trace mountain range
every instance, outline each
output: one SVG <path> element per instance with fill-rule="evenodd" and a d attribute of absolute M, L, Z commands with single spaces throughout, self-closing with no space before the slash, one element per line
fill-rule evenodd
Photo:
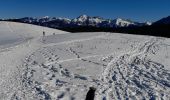
<path fill-rule="evenodd" d="M 149 35 L 153 36 L 170 37 L 170 16 L 166 17 L 152 23 L 150 22 L 138 22 L 127 19 L 118 18 L 116 19 L 105 19 L 101 17 L 97 16 L 93 16 L 93 17 L 85 15 L 81 15 L 81 16 L 72 19 L 66 18 L 59 18 L 46 16 L 41 18 L 31 17 L 18 18 L 8 19 L 1 19 L 1 21 L 9 21 L 25 23 L 31 24 L 48 27 L 62 30 L 70 32 L 112 32 L 125 33 L 132 34 Z"/>
<path fill-rule="evenodd" d="M 99 27 L 115 28 L 118 27 L 126 27 L 141 26 L 150 25 L 153 23 L 147 22 L 144 23 L 132 21 L 127 19 L 123 19 L 119 18 L 115 19 L 105 19 L 101 17 L 96 16 L 94 17 L 89 16 L 85 15 L 82 15 L 78 17 L 73 19 L 63 18 L 59 18 L 46 16 L 41 18 L 26 17 L 22 18 L 14 19 L 6 19 L 4 20 L 19 22 L 34 24 L 38 25 L 45 26 L 53 28 L 57 28 L 72 27 L 86 26 Z"/>

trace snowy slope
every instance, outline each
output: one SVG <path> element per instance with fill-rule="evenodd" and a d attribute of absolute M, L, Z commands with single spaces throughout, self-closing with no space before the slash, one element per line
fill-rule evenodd
<path fill-rule="evenodd" d="M 134 35 L 115 33 L 106 33 L 102 32 L 94 33 L 67 33 L 57 30 L 55 35 L 51 35 L 55 30 L 47 29 L 46 32 L 50 32 L 48 36 L 42 37 L 42 32 L 29 41 L 20 44 L 16 47 L 0 53 L 1 65 L 0 90 L 1 88 L 0 99 L 5 100 L 43 100 L 84 100 L 89 87 L 93 86 L 97 89 L 95 95 L 95 100 L 123 100 L 127 99 L 132 100 L 156 100 L 154 99 L 163 100 L 169 100 L 170 86 L 170 62 L 169 64 L 170 56 L 170 39 L 157 37 Z M 11 25 L 17 30 L 18 26 Z M 26 30 L 31 34 L 31 29 Z M 22 32 L 22 30 L 18 30 L 18 32 Z"/>
<path fill-rule="evenodd" d="M 34 25 L 19 23 L 12 22 L 8 22 L 0 21 L 0 46 L 1 48 L 8 45 L 8 46 L 14 43 L 17 44 L 30 39 L 34 37 L 41 36 L 43 31 L 46 32 L 46 35 L 52 35 L 54 33 L 66 33 L 62 31 L 60 31 L 53 29 L 48 28 Z"/>
<path fill-rule="evenodd" d="M 13 95 L 14 95 L 21 90 L 22 90 L 22 85 L 21 87 L 22 81 L 22 69 L 21 64 L 22 66 L 22 60 L 24 60 L 26 56 L 31 54 L 32 52 L 41 47 L 41 43 L 37 41 L 41 38 L 42 34 L 42 30 L 46 32 L 46 35 L 50 35 L 54 32 L 57 34 L 61 34 L 66 33 L 68 32 L 65 32 L 48 28 L 45 28 L 38 26 L 26 24 L 9 22 L 0 22 L 0 48 L 1 46 L 0 51 L 0 100 L 14 100 Z"/>
<path fill-rule="evenodd" d="M 78 100 L 84 100 L 86 94 L 90 86 L 93 86 L 97 88 L 95 100 L 118 100 L 127 98 L 131 100 L 152 99 L 159 99 L 168 100 L 170 91 L 170 69 L 169 65 L 170 55 L 169 46 L 170 40 L 165 38 L 160 38 L 145 36 L 125 35 L 121 34 L 107 33 L 78 33 L 74 34 L 63 34 L 56 36 L 48 36 L 45 43 L 47 46 L 39 49 L 31 55 L 26 58 L 25 64 L 28 69 L 25 76 L 27 81 L 31 84 L 26 83 L 27 87 L 35 89 L 29 91 L 34 91 L 33 97 L 40 99 L 49 99 L 56 100 L 54 99 L 69 100 L 75 99 Z"/>

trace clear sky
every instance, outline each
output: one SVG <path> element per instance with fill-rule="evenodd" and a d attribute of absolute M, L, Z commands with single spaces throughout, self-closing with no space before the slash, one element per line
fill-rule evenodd
<path fill-rule="evenodd" d="M 155 21 L 163 17 L 169 16 L 170 14 L 170 0 L 0 0 L 0 18 L 19 18 L 28 16 L 29 17 L 37 17 L 48 16 L 46 15 L 53 17 L 64 17 L 73 18 L 78 16 L 84 14 L 92 16 L 100 16 L 104 18 L 109 18 L 113 19 L 118 17 L 123 18 L 129 19 L 137 21 Z"/>

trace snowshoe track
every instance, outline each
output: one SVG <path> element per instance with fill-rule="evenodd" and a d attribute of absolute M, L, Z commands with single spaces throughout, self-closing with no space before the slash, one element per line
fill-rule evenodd
<path fill-rule="evenodd" d="M 102 95 L 102 93 L 107 94 L 100 98 L 104 98 L 107 100 L 123 100 L 127 99 L 134 100 L 144 100 L 149 98 L 151 100 L 159 99 L 160 100 L 169 100 L 170 96 L 169 97 L 170 89 L 170 71 L 164 69 L 164 65 L 161 64 L 150 60 L 151 59 L 147 59 L 148 54 L 155 54 L 158 49 L 160 48 L 159 45 L 161 39 L 157 38 L 153 38 L 142 46 L 137 47 L 136 50 L 123 54 L 122 55 L 111 60 L 110 62 L 103 72 L 102 78 L 101 78 L 103 82 L 103 85 L 99 86 L 100 90 L 98 95 Z"/>
<path fill-rule="evenodd" d="M 80 52 L 75 50 L 71 47 L 63 48 L 56 45 L 52 45 L 52 48 L 48 47 L 44 47 L 39 49 L 29 56 L 27 57 L 23 66 L 27 67 L 26 73 L 24 75 L 23 81 L 26 87 L 30 89 L 33 93 L 33 98 L 49 100 L 58 100 L 62 99 L 71 100 L 76 100 L 77 94 L 76 96 L 75 90 L 78 94 L 78 92 L 83 91 L 82 96 L 80 97 L 85 97 L 85 94 L 88 89 L 90 83 L 97 87 L 96 96 L 96 100 L 137 100 L 148 99 L 153 100 L 157 99 L 168 100 L 170 97 L 169 95 L 170 91 L 170 71 L 165 69 L 163 64 L 155 62 L 148 58 L 149 55 L 155 55 L 157 51 L 159 51 L 162 38 L 152 38 L 152 39 L 144 43 L 138 45 L 134 45 L 132 50 L 131 48 L 129 52 L 126 52 L 114 58 L 110 53 L 110 56 L 104 58 L 102 63 L 96 62 L 89 59 L 89 58 L 94 57 L 103 56 L 99 55 L 85 56 L 81 57 Z M 103 66 L 103 72 L 101 75 L 100 79 L 95 79 L 91 77 L 78 74 L 75 73 L 66 68 L 63 67 L 63 63 L 71 61 L 76 61 L 81 61 L 86 62 L 91 64 Z M 37 54 L 42 55 L 43 60 L 38 62 L 36 58 Z M 59 55 L 64 53 L 68 53 L 69 57 L 63 57 Z M 37 77 L 39 81 L 38 82 L 35 76 L 38 75 L 42 75 L 41 77 Z"/>
<path fill-rule="evenodd" d="M 54 50 L 53 49 L 49 49 L 43 48 L 44 51 L 41 51 L 41 49 L 38 50 L 26 58 L 25 62 L 23 66 L 26 66 L 27 68 L 24 75 L 23 82 L 24 82 L 26 87 L 30 89 L 30 91 L 35 92 L 34 97 L 32 98 L 36 98 L 38 95 L 38 99 L 52 100 L 55 99 L 62 99 L 67 93 L 68 98 L 70 98 L 70 100 L 74 100 L 74 94 L 70 91 L 75 91 L 75 89 L 79 90 L 81 88 L 87 91 L 86 89 L 89 88 L 86 86 L 90 83 L 89 82 L 97 81 L 86 76 L 80 75 L 70 71 L 67 69 L 62 67 L 62 64 L 59 64 L 63 62 L 61 59 L 61 61 L 59 60 L 60 58 L 59 56 L 54 54 Z M 40 53 L 45 60 L 45 63 L 38 63 L 34 57 L 36 57 L 37 52 Z M 77 53 L 73 50 L 71 48 L 67 50 L 64 50 L 74 55 L 76 55 L 77 58 L 70 60 L 81 60 L 81 59 Z M 36 81 L 35 77 L 34 79 L 32 78 L 36 76 L 37 75 L 43 75 L 40 77 L 36 77 L 43 81 Z M 57 90 L 58 92 L 60 94 L 56 95 L 58 93 L 54 93 L 52 92 Z M 76 81 L 79 83 L 75 84 L 75 82 Z M 86 83 L 82 85 L 81 83 Z M 64 49 L 60 49 L 58 50 L 62 50 Z M 52 95 L 55 94 L 55 96 Z"/>

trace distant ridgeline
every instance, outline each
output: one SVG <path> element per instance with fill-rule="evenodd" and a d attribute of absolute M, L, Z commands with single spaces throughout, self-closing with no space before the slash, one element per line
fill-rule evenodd
<path fill-rule="evenodd" d="M 96 16 L 98 17 L 91 17 L 86 15 L 82 15 L 78 17 L 73 19 L 63 18 L 49 17 L 47 16 L 40 18 L 27 17 L 15 19 L 6 19 L 2 21 L 9 21 L 25 23 L 43 26 L 47 27 L 54 28 L 70 32 L 115 32 L 133 34 L 148 35 L 166 37 L 170 37 L 170 16 L 162 19 L 153 23 L 147 22 L 143 23 L 131 21 L 132 20 L 118 18 L 113 20 L 111 19 L 106 19 Z"/>

